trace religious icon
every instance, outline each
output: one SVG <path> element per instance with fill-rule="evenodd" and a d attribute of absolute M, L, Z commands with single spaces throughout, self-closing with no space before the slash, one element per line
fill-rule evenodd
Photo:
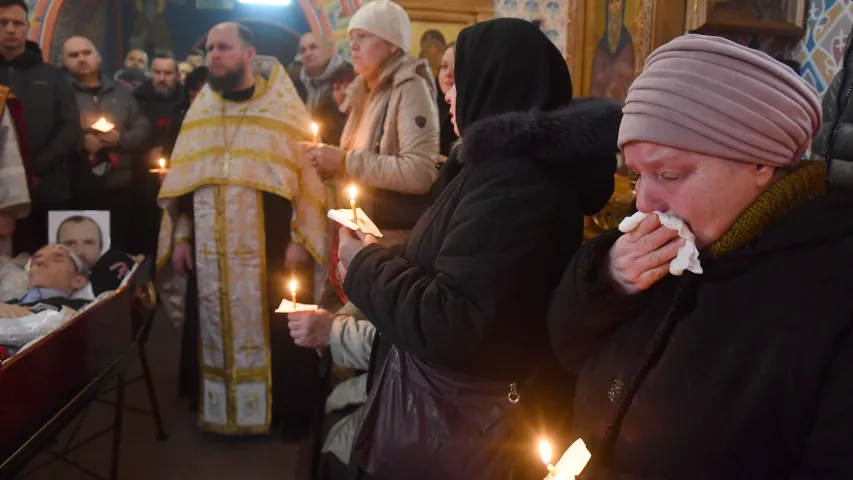
<path fill-rule="evenodd" d="M 630 32 L 625 25 L 626 0 L 608 0 L 605 12 L 605 28 L 594 53 L 591 73 L 590 96 L 608 97 L 623 103 L 627 94 L 628 89 L 635 76 L 635 55 L 634 42 Z"/>
<path fill-rule="evenodd" d="M 688 10 L 686 26 L 688 31 L 708 34 L 733 33 L 789 37 L 799 39 L 805 33 L 807 0 L 691 0 L 692 8 Z"/>

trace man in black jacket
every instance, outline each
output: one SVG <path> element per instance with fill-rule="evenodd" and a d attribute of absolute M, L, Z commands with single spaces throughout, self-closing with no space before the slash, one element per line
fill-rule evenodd
<path fill-rule="evenodd" d="M 158 176 L 149 172 L 148 169 L 157 167 L 160 157 L 168 161 L 174 147 L 183 118 L 189 104 L 185 88 L 180 82 L 178 64 L 170 54 L 157 54 L 151 64 L 151 78 L 134 91 L 134 95 L 143 113 L 151 126 L 151 131 L 145 146 L 146 152 L 145 161 L 136 163 L 134 172 L 132 209 L 134 218 L 131 251 L 151 255 L 156 253 L 161 211 L 156 202 L 160 184 Z"/>
<path fill-rule="evenodd" d="M 131 93 L 116 85 L 112 79 L 100 72 L 101 58 L 90 41 L 83 37 L 70 37 L 63 46 L 63 63 L 71 75 L 70 79 L 79 111 L 78 128 L 83 134 L 83 147 L 81 156 L 88 161 L 88 168 L 81 172 L 80 189 L 77 196 L 78 208 L 85 209 L 110 210 L 111 214 L 110 234 L 112 247 L 129 250 L 131 215 L 129 208 L 133 165 L 142 156 L 145 143 L 149 134 L 149 124 Z M 107 132 L 98 132 L 91 128 L 101 117 L 113 124 L 114 128 Z"/>
<path fill-rule="evenodd" d="M 853 91 L 853 71 L 850 67 L 851 57 L 851 43 L 853 43 L 853 31 L 848 36 L 843 58 L 841 70 L 837 73 L 825 95 L 822 102 L 823 116 L 823 124 L 812 145 L 812 152 L 817 156 L 824 158 L 827 162 L 829 175 L 835 184 L 844 187 L 853 187 L 853 106 L 850 105 L 851 91 Z"/>
<path fill-rule="evenodd" d="M 73 92 L 60 69 L 43 62 L 41 50 L 37 44 L 26 40 L 28 20 L 28 6 L 23 0 L 0 0 L 0 80 L 0 84 L 7 85 L 22 102 L 25 119 L 25 136 L 31 155 L 33 171 L 37 181 L 31 192 L 32 206 L 29 223 L 30 245 L 35 249 L 48 242 L 47 221 L 47 211 L 67 208 L 71 197 L 71 187 L 69 179 L 69 168 L 76 159 L 75 154 L 80 139 L 79 116 Z"/>

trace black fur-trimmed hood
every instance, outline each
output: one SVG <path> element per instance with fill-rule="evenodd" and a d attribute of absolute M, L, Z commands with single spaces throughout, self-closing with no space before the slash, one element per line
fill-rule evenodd
<path fill-rule="evenodd" d="M 570 106 L 553 112 L 515 112 L 487 118 L 474 123 L 465 134 L 461 145 L 463 162 L 472 165 L 498 158 L 516 157 L 521 161 L 535 161 L 544 163 L 550 171 L 561 177 L 558 181 L 565 182 L 576 190 L 585 214 L 590 215 L 599 211 L 608 201 L 613 192 L 619 125 L 621 121 L 621 107 L 617 102 L 607 99 L 588 98 L 573 100 Z"/>

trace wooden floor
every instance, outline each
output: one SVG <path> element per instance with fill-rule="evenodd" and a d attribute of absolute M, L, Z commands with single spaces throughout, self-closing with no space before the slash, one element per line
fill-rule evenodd
<path fill-rule="evenodd" d="M 195 415 L 189 412 L 184 401 L 177 396 L 180 332 L 164 318 L 157 318 L 147 349 L 158 396 L 169 438 L 164 442 L 156 442 L 154 423 L 152 417 L 130 412 L 125 413 L 119 480 L 233 479 L 248 480 L 287 480 L 308 478 L 310 454 L 310 440 L 306 439 L 299 444 L 285 444 L 278 437 L 230 438 L 200 433 L 197 427 Z M 109 468 L 111 437 L 105 436 L 71 455 L 72 459 L 105 476 Z M 93 478 L 60 462 L 20 477 L 29 480 L 84 480 Z M 95 432 L 109 425 L 113 414 L 112 406 L 95 405 L 83 425 L 82 438 L 89 432 Z M 140 381 L 128 387 L 126 397 L 128 404 L 144 408 L 148 406 L 144 384 Z M 132 367 L 133 376 L 139 372 L 139 364 Z M 34 460 L 33 465 L 41 463 L 45 458 Z M 67 431 L 58 441 L 65 439 Z"/>

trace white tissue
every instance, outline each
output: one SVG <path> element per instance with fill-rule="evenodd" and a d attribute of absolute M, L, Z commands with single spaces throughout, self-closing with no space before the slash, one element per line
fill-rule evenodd
<path fill-rule="evenodd" d="M 703 270 L 700 264 L 699 257 L 699 252 L 695 243 L 695 237 L 683 220 L 659 211 L 655 211 L 662 225 L 678 232 L 679 237 L 685 240 L 685 245 L 680 248 L 676 256 L 670 263 L 670 274 L 677 276 L 681 276 L 686 269 L 696 274 L 702 274 Z M 633 215 L 622 220 L 618 227 L 621 232 L 627 233 L 636 229 L 639 225 L 650 213 L 638 212 Z"/>

